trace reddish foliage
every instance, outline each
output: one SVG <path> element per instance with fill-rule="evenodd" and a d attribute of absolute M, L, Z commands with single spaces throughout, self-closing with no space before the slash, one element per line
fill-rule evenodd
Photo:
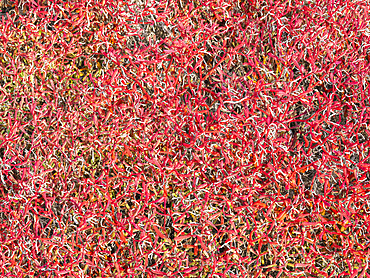
<path fill-rule="evenodd" d="M 7 1 L 1 2 L 0 47 L 0 249 L 1 277 L 365 277 L 370 277 L 368 266 L 369 245 L 370 141 L 369 59 L 370 33 L 368 1 L 323 1 L 181 0 L 29 1 Z"/>

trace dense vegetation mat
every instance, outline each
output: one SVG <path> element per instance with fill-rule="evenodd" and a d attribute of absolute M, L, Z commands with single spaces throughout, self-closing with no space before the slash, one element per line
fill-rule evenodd
<path fill-rule="evenodd" d="M 21 1 L 1 0 L 0 24 L 0 277 L 370 277 L 368 266 L 369 254 L 370 133 L 369 72 L 370 21 L 368 1 L 338 1 L 170 0 L 141 0 Z"/>

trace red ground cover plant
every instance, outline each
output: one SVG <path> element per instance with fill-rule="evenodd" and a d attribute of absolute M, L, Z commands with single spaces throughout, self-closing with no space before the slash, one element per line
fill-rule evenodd
<path fill-rule="evenodd" d="M 3 1 L 1 2 L 0 45 L 0 253 L 1 277 L 370 277 L 369 260 L 370 122 L 369 77 L 370 18 L 368 1 L 293 1 L 215 0 L 47 1 Z"/>

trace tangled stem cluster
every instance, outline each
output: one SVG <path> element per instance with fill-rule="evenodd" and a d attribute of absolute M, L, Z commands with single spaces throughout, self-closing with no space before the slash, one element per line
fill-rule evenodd
<path fill-rule="evenodd" d="M 79 1 L 47 0 L 20 1 L 2 0 L 0 7 L 0 209 L 0 277 L 370 277 L 369 260 L 370 122 L 369 78 L 370 14 L 368 1 L 232 0 L 83 0 Z"/>

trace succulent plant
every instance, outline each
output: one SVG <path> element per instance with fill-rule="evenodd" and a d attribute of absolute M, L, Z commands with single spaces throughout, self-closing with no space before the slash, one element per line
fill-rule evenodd
<path fill-rule="evenodd" d="M 370 191 L 369 114 L 369 5 L 367 1 L 350 1 L 158 0 L 1 1 L 0 46 L 0 277 L 350 277 L 370 276 L 367 263 L 369 248 L 368 195 Z"/>

